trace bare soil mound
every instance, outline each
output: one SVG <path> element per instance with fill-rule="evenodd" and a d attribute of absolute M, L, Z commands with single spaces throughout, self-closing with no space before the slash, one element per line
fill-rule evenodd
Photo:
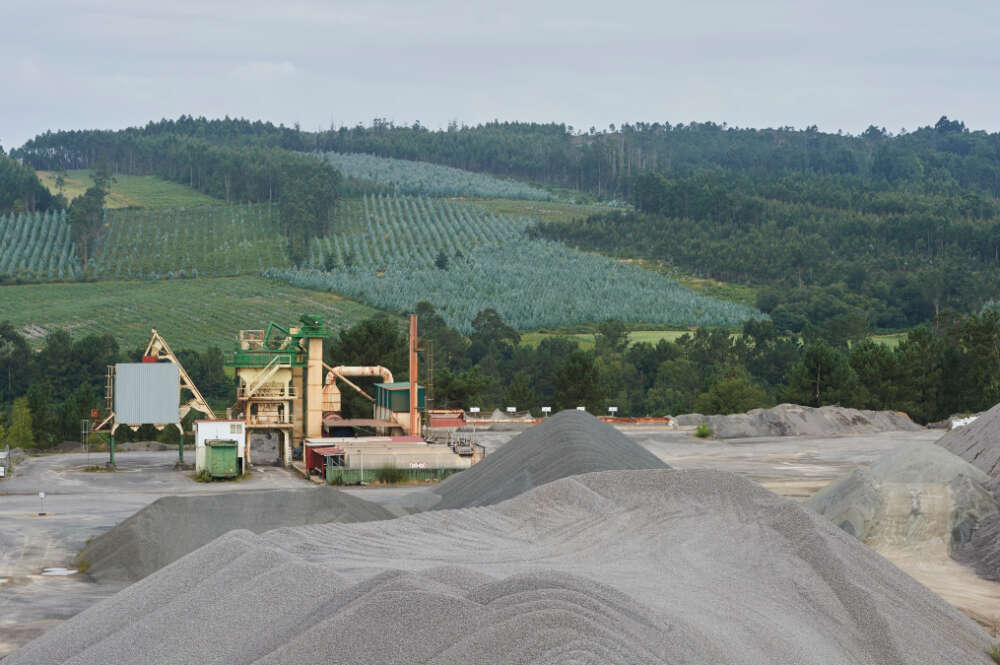
<path fill-rule="evenodd" d="M 585 412 L 564 410 L 513 438 L 505 445 L 468 470 L 450 477 L 433 490 L 442 498 L 433 508 L 444 509 L 489 505 L 511 498 L 530 489 L 563 477 L 604 470 L 649 469 L 670 468 L 664 462 L 610 425 Z"/>
<path fill-rule="evenodd" d="M 135 582 L 231 530 L 244 529 L 259 533 L 280 527 L 336 521 L 352 522 L 388 519 L 394 516 L 380 506 L 329 488 L 311 488 L 298 490 L 233 492 L 208 495 L 162 497 L 87 544 L 77 557 L 77 563 L 87 569 L 90 575 L 101 581 L 114 582 Z"/>
<path fill-rule="evenodd" d="M 808 505 L 845 531 L 874 546 L 899 547 L 940 547 L 946 552 L 969 541 L 980 521 L 1000 512 L 1000 508 L 985 485 L 990 481 L 987 475 L 964 460 L 931 443 L 910 443 L 898 447 L 874 462 L 870 467 L 857 469 L 845 478 L 828 486 L 809 499 Z"/>
<path fill-rule="evenodd" d="M 937 445 L 961 457 L 995 479 L 1000 479 L 1000 403 L 979 416 L 973 421 L 963 426 L 950 430 L 937 441 Z"/>
<path fill-rule="evenodd" d="M 145 665 L 187 663 L 313 664 L 336 663 L 465 665 L 471 663 L 686 663 L 691 665 L 729 663 L 988 665 L 989 636 L 963 615 L 867 547 L 812 512 L 735 475 L 711 471 L 638 470 L 595 473 L 556 480 L 505 502 L 487 507 L 427 512 L 394 520 L 354 524 L 324 524 L 281 529 L 257 536 L 245 531 L 232 532 L 74 617 L 8 657 L 6 664 Z"/>
<path fill-rule="evenodd" d="M 712 428 L 714 437 L 720 439 L 783 436 L 833 436 L 862 435 L 890 431 L 911 431 L 923 429 L 902 413 L 891 411 L 871 411 L 832 406 L 815 408 L 790 404 L 781 404 L 770 409 L 755 409 L 743 414 L 717 415 L 686 414 L 674 417 L 679 426 L 696 426 L 704 422 Z"/>

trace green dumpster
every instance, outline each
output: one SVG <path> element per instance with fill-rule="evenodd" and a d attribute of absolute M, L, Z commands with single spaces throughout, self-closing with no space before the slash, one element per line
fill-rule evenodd
<path fill-rule="evenodd" d="M 229 478 L 236 477 L 238 473 L 237 441 L 217 439 L 206 441 L 206 468 L 210 476 L 214 478 Z"/>

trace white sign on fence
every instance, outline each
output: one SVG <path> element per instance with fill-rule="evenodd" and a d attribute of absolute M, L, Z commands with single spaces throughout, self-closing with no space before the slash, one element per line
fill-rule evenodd
<path fill-rule="evenodd" d="M 469 413 L 479 413 L 480 411 L 480 407 L 470 407 L 469 411 L 471 412 Z"/>
<path fill-rule="evenodd" d="M 508 413 L 514 413 L 516 412 L 516 408 L 511 406 L 509 406 L 505 408 Z"/>
<path fill-rule="evenodd" d="M 579 406 L 575 408 L 578 411 L 586 411 L 586 407 L 584 406 Z"/>
<path fill-rule="evenodd" d="M 552 409 L 551 408 L 550 406 L 543 406 L 542 405 L 541 410 L 543 413 L 550 413 Z"/>
<path fill-rule="evenodd" d="M 617 413 L 618 409 L 618 407 L 616 406 L 609 406 L 608 408 L 608 412 L 611 413 Z"/>

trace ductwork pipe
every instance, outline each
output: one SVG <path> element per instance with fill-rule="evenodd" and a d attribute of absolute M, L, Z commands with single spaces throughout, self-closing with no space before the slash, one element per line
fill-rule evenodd
<path fill-rule="evenodd" d="M 337 379 L 342 380 L 370 400 L 373 398 L 351 382 L 346 379 L 347 376 L 358 377 L 381 377 L 384 383 L 393 383 L 393 377 L 391 371 L 381 366 L 342 366 L 332 367 L 324 365 L 328 370 L 323 391 L 323 412 L 340 412 L 342 407 L 341 391 L 337 385 Z"/>

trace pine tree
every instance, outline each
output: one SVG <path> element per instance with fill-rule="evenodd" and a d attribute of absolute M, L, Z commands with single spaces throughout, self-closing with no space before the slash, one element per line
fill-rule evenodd
<path fill-rule="evenodd" d="M 12 447 L 29 448 L 35 446 L 31 414 L 27 398 L 22 396 L 14 401 L 10 416 L 10 422 L 3 440 L 5 445 Z"/>

